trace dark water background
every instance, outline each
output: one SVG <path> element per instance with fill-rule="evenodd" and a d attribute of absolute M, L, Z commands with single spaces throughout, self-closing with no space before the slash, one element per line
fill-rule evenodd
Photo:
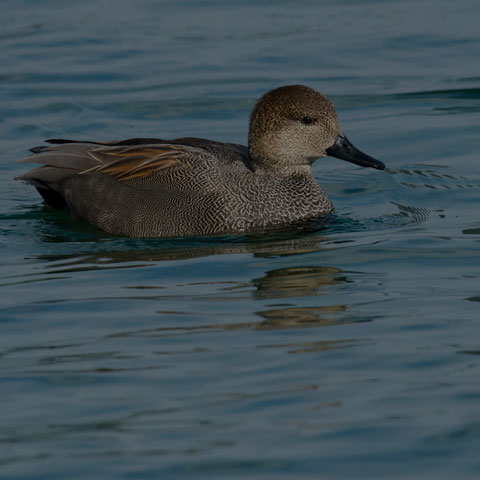
<path fill-rule="evenodd" d="M 476 479 L 480 477 L 480 191 L 480 5 L 477 0 L 353 1 L 109 1 L 2 0 L 0 8 L 0 477 L 11 479 L 156 478 L 341 479 Z M 268 89 L 287 83 L 305 83 L 327 94 L 336 104 L 345 133 L 358 147 L 388 164 L 385 172 L 362 169 L 335 159 L 318 160 L 313 171 L 336 205 L 337 217 L 317 233 L 277 236 L 137 240 L 108 236 L 45 206 L 34 190 L 11 179 L 26 168 L 13 162 L 26 156 L 28 148 L 50 137 L 113 139 L 141 136 L 174 137 L 192 135 L 245 144 L 249 113 L 256 99 Z"/>

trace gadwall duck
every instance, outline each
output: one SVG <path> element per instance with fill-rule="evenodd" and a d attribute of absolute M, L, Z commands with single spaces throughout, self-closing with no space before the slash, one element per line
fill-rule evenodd
<path fill-rule="evenodd" d="M 385 165 L 355 148 L 342 132 L 334 106 L 326 97 L 313 89 L 302 85 L 289 85 L 268 92 L 258 100 L 251 115 L 247 147 L 240 145 L 190 137 L 167 140 L 152 138 L 135 138 L 121 141 L 97 142 L 56 139 L 47 140 L 52 146 L 32 147 L 33 155 L 21 161 L 43 165 L 16 178 L 21 181 L 34 185 L 47 203 L 112 234 L 134 237 L 160 237 L 267 231 L 314 220 L 333 212 L 334 208 L 327 195 L 312 176 L 311 165 L 318 157 L 333 156 L 363 166 L 383 170 Z"/>

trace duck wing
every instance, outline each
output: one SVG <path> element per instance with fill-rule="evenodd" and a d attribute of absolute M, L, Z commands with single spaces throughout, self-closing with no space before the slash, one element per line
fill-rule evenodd
<path fill-rule="evenodd" d="M 115 178 L 120 181 L 129 180 L 136 178 L 146 178 L 154 174 L 164 173 L 173 168 L 186 167 L 183 160 L 187 155 L 191 155 L 195 153 L 194 149 L 183 145 L 165 144 L 160 144 L 156 145 L 145 145 L 113 147 L 98 147 L 90 149 L 88 154 L 100 163 L 80 172 L 79 175 L 84 175 L 97 172 L 101 173 L 105 173 Z"/>
<path fill-rule="evenodd" d="M 131 146 L 154 145 L 182 145 L 200 149 L 212 154 L 228 163 L 235 162 L 242 162 L 249 170 L 253 170 L 247 146 L 225 142 L 220 142 L 202 138 L 194 137 L 182 137 L 171 140 L 167 140 L 158 138 L 141 137 L 129 138 L 129 139 L 100 142 L 85 142 L 76 140 L 64 139 L 50 139 L 45 141 L 48 143 L 62 145 L 80 143 L 84 143 L 93 144 L 101 146 Z M 32 153 L 39 153 L 49 148 L 48 146 L 40 146 L 31 148 Z"/>
<path fill-rule="evenodd" d="M 36 150 L 39 152 L 18 162 L 42 164 L 42 167 L 35 169 L 20 176 L 16 179 L 36 185 L 47 187 L 70 175 L 84 175 L 96 173 L 105 173 L 120 181 L 146 177 L 176 167 L 184 167 L 183 159 L 196 153 L 194 148 L 185 145 L 165 144 L 138 145 L 128 146 L 108 146 L 95 143 L 84 143 L 70 142 Z M 38 185 L 39 181 L 43 185 Z"/>
<path fill-rule="evenodd" d="M 184 171 L 190 168 L 187 164 L 188 158 L 194 158 L 198 157 L 198 151 L 192 147 L 181 145 L 165 144 L 122 146 L 110 146 L 88 143 L 65 142 L 66 143 L 39 149 L 37 153 L 23 160 L 19 163 L 34 163 L 42 165 L 15 178 L 35 187 L 49 205 L 59 210 L 70 210 L 71 206 L 66 199 L 65 185 L 75 183 L 77 193 L 83 191 L 83 187 L 90 183 L 87 178 L 107 175 L 112 181 L 128 185 L 133 181 L 137 189 L 148 189 L 155 188 L 163 182 L 159 178 L 179 170 Z M 106 183 L 99 178 L 99 183 Z"/>

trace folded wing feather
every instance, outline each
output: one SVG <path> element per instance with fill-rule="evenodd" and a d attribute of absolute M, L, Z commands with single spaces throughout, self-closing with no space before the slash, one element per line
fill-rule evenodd
<path fill-rule="evenodd" d="M 70 174 L 78 174 L 83 175 L 98 172 L 105 173 L 121 181 L 142 177 L 147 177 L 155 173 L 167 171 L 172 168 L 185 166 L 181 159 L 196 148 L 184 145 L 167 144 L 122 146 L 99 146 L 86 143 L 69 143 L 49 147 L 19 162 L 35 163 L 54 168 L 70 171 Z M 41 170 L 37 169 L 19 178 L 27 181 L 31 173 Z"/>

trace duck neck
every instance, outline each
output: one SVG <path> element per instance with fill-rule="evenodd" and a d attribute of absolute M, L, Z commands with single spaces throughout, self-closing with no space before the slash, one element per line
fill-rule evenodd
<path fill-rule="evenodd" d="M 275 165 L 260 163 L 253 161 L 252 164 L 253 164 L 255 173 L 261 175 L 274 175 L 278 177 L 312 177 L 311 165 L 293 165 L 287 166 Z"/>
<path fill-rule="evenodd" d="M 302 164 L 296 163 L 294 159 L 277 158 L 266 158 L 263 156 L 258 158 L 250 148 L 249 152 L 250 156 L 250 165 L 255 173 L 260 174 L 282 176 L 288 177 L 293 176 L 312 177 L 311 163 L 306 163 Z"/>

